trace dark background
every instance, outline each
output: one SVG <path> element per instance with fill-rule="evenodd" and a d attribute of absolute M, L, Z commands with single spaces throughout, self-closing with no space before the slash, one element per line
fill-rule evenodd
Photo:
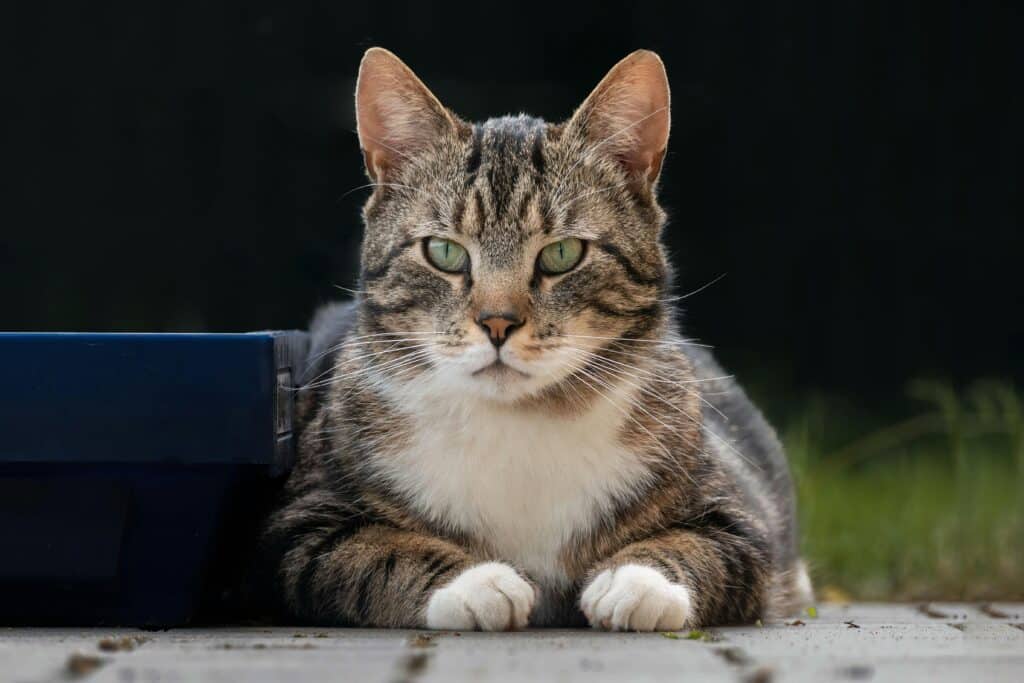
<path fill-rule="evenodd" d="M 389 47 L 410 64 L 445 103 L 470 120 L 520 110 L 557 120 L 566 117 L 613 64 L 636 47 L 656 49 L 666 61 L 673 89 L 673 132 L 661 193 L 672 218 L 667 234 L 684 294 L 725 273 L 725 278 L 686 300 L 689 333 L 716 346 L 729 367 L 777 396 L 829 391 L 870 407 L 896 400 L 909 378 L 938 374 L 962 383 L 985 375 L 1024 377 L 1024 318 L 1021 314 L 1022 26 L 1015 8 L 976 4 L 960 9 L 940 3 L 667 3 L 663 5 L 419 3 L 22 3 L 4 10 L 3 37 L 9 53 L 4 102 L 3 155 L 6 172 L 0 228 L 0 330 L 227 331 L 303 326 L 318 303 L 345 295 L 332 285 L 353 287 L 364 190 L 348 192 L 364 182 L 352 111 L 353 80 L 361 53 L 372 44 Z"/>

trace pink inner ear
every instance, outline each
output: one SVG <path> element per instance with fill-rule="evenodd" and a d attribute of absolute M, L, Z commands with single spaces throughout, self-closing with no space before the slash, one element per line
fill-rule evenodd
<path fill-rule="evenodd" d="M 381 80 L 372 81 L 360 89 L 358 96 L 358 130 L 368 169 L 375 178 L 386 174 L 388 168 L 415 151 L 417 147 L 416 126 L 410 124 L 412 104 L 410 100 L 403 101 L 398 90 L 399 84 L 386 82 Z"/>
<path fill-rule="evenodd" d="M 588 137 L 612 153 L 632 171 L 643 174 L 651 181 L 657 177 L 668 141 L 670 122 L 670 95 L 664 67 L 655 53 L 640 51 L 629 56 L 613 68 L 580 109 L 586 112 L 586 125 Z"/>
<path fill-rule="evenodd" d="M 357 127 L 368 171 L 373 177 L 378 179 L 428 145 L 447 127 L 453 126 L 451 117 L 436 98 L 405 64 L 388 51 L 377 48 L 368 51 L 361 64 L 356 95 Z"/>

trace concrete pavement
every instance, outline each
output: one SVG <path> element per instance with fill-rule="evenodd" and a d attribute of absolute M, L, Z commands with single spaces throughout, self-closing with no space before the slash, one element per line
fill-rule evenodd
<path fill-rule="evenodd" d="M 553 630 L 501 634 L 302 628 L 241 628 L 183 629 L 152 633 L 122 629 L 50 629 L 0 628 L 0 681 L 35 682 L 61 680 L 122 683 L 169 681 L 382 681 L 400 683 L 483 681 L 748 681 L 752 682 L 852 680 L 891 681 L 1024 681 L 1024 604 L 932 604 L 926 605 L 861 604 L 820 606 L 814 616 L 744 628 L 721 628 L 674 634 L 630 634 Z"/>

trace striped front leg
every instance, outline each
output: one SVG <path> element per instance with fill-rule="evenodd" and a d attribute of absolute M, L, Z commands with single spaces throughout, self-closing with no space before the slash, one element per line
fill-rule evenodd
<path fill-rule="evenodd" d="M 668 531 L 626 546 L 591 570 L 580 600 L 581 609 L 593 627 L 614 630 L 671 630 L 732 623 L 749 623 L 760 617 L 764 604 L 769 562 L 762 546 L 741 535 L 718 529 L 680 529 Z"/>
<path fill-rule="evenodd" d="M 346 536 L 327 532 L 297 545 L 288 552 L 282 565 L 282 576 L 287 602 L 295 616 L 311 621 L 373 627 L 501 630 L 525 626 L 534 600 L 534 589 L 511 568 L 499 563 L 479 563 L 458 545 L 437 537 L 373 524 Z"/>

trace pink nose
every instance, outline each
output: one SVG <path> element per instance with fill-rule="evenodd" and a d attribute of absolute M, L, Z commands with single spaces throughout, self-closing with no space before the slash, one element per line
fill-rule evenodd
<path fill-rule="evenodd" d="M 477 322 L 488 334 L 491 341 L 496 347 L 500 347 L 507 339 L 515 329 L 521 326 L 523 322 L 519 317 L 512 313 L 504 313 L 498 314 L 487 312 L 483 312 L 477 317 Z"/>

